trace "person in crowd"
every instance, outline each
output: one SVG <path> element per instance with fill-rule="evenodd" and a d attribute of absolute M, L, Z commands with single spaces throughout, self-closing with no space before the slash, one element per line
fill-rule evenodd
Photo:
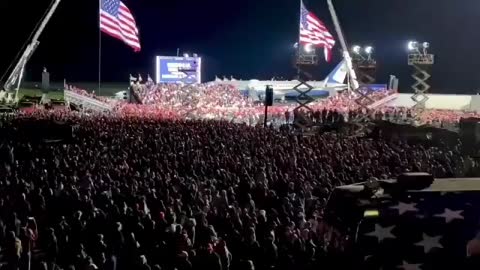
<path fill-rule="evenodd" d="M 306 137 L 297 135 L 285 129 L 265 128 L 233 123 L 229 121 L 175 119 L 145 115 L 85 115 L 68 111 L 38 111 L 2 118 L 2 144 L 13 150 L 12 160 L 0 167 L 0 243 L 7 269 L 23 269 L 29 264 L 37 266 L 44 262 L 48 269 L 97 269 L 120 270 L 145 269 L 210 269 L 214 270 L 273 269 L 320 269 L 324 261 L 325 231 L 321 224 L 322 211 L 329 194 L 335 186 L 360 182 L 375 177 L 379 179 L 392 178 L 404 172 L 425 171 L 440 177 L 455 176 L 461 164 L 458 148 L 424 145 L 403 141 L 371 140 L 331 133 L 318 134 Z M 31 142 L 18 132 L 23 119 L 58 120 L 77 125 L 74 138 L 69 142 Z M 338 121 L 340 112 L 321 108 L 316 117 L 318 122 Z"/>

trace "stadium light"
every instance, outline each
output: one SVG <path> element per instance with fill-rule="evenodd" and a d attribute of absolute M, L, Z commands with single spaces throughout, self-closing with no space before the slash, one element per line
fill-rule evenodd
<path fill-rule="evenodd" d="M 359 55 L 361 51 L 361 47 L 357 45 L 356 45 L 352 47 L 352 51 L 356 54 Z"/>
<path fill-rule="evenodd" d="M 194 58 L 198 58 L 198 54 L 196 53 L 194 53 L 193 56 Z"/>
<path fill-rule="evenodd" d="M 183 55 L 186 59 L 187 57 L 188 59 L 189 55 L 188 53 L 184 53 Z"/>
<path fill-rule="evenodd" d="M 373 47 L 371 46 L 366 46 L 364 50 L 367 55 L 371 55 L 373 52 Z"/>
<path fill-rule="evenodd" d="M 416 41 L 409 41 L 408 44 L 408 49 L 409 51 L 413 51 L 418 50 L 418 42 Z"/>
<path fill-rule="evenodd" d="M 306 44 L 304 47 L 304 51 L 308 53 L 312 53 L 314 50 L 313 45 L 309 43 L 310 44 Z"/>
<path fill-rule="evenodd" d="M 427 51 L 430 46 L 430 43 L 428 42 L 424 42 L 422 43 L 423 53 L 425 55 L 427 55 L 428 52 Z"/>

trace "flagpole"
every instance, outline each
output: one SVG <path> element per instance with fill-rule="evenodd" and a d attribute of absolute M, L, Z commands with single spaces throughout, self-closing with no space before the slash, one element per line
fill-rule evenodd
<path fill-rule="evenodd" d="M 100 95 L 101 87 L 101 64 L 102 42 L 101 43 L 102 37 L 100 25 L 101 16 L 100 12 L 101 8 L 101 0 L 99 0 L 98 17 L 98 93 L 96 94 Z"/>
<path fill-rule="evenodd" d="M 298 34 L 298 38 L 297 43 L 298 41 L 298 45 L 297 49 L 300 48 L 300 37 L 301 33 L 300 32 L 301 16 L 301 12 L 302 8 L 303 0 L 300 0 L 299 16 L 299 23 L 298 28 L 299 26 L 298 30 L 299 28 Z"/>
<path fill-rule="evenodd" d="M 299 54 L 301 49 L 300 40 L 301 32 L 300 34 L 301 28 L 300 29 L 301 21 L 301 14 L 302 10 L 303 0 L 300 0 L 299 13 L 299 24 L 297 25 L 298 29 L 299 29 L 298 34 L 296 53 L 296 57 L 295 62 L 297 62 L 299 57 Z M 297 64 L 298 63 L 295 63 L 297 67 L 297 76 L 299 80 L 300 78 L 300 70 Z"/>

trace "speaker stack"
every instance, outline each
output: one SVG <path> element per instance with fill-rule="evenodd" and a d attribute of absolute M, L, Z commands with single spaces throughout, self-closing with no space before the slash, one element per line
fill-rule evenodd
<path fill-rule="evenodd" d="M 272 106 L 273 104 L 273 88 L 271 86 L 267 86 L 266 88 L 265 97 L 265 106 Z"/>

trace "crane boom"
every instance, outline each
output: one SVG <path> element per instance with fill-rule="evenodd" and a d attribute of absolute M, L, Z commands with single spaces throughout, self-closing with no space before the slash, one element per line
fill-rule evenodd
<path fill-rule="evenodd" d="M 9 91 L 16 85 L 15 89 L 16 93 L 16 99 L 18 96 L 18 92 L 23 76 L 25 67 L 28 61 L 31 57 L 39 44 L 38 40 L 41 34 L 50 20 L 57 8 L 61 0 L 53 0 L 50 6 L 48 11 L 44 17 L 41 23 L 38 27 L 35 33 L 30 42 L 26 47 L 24 51 L 19 60 L 12 71 L 4 85 L 4 90 Z"/>
<path fill-rule="evenodd" d="M 341 28 L 335 9 L 333 5 L 332 0 L 327 0 L 328 5 L 336 31 L 340 41 L 342 48 L 343 52 L 343 56 L 346 62 L 347 67 L 348 71 L 349 82 L 353 88 L 354 89 L 358 89 L 359 85 L 357 77 L 354 69 L 353 68 L 352 59 L 349 53 L 348 47 Z"/>

